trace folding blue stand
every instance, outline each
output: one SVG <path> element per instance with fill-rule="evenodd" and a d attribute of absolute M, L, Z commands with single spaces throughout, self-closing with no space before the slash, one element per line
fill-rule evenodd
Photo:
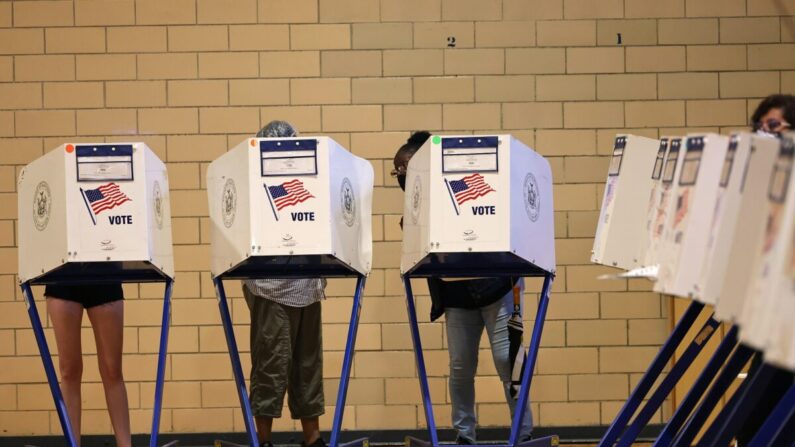
<path fill-rule="evenodd" d="M 781 399 L 770 415 L 757 433 L 751 441 L 748 447 L 762 447 L 774 445 L 784 445 L 785 440 L 779 438 L 782 434 L 792 433 L 795 428 L 795 383 Z"/>
<path fill-rule="evenodd" d="M 553 446 L 558 444 L 558 436 L 551 436 L 522 442 L 518 442 L 518 438 L 522 420 L 528 403 L 530 386 L 540 344 L 542 332 L 549 300 L 549 295 L 554 274 L 546 272 L 544 276 L 544 281 L 529 348 L 524 366 L 520 391 L 511 427 L 510 437 L 507 444 L 483 444 L 488 446 L 505 447 Z M 406 292 L 409 323 L 414 349 L 425 415 L 430 438 L 429 442 L 410 437 L 406 438 L 407 446 L 429 446 L 436 447 L 440 446 L 433 413 L 430 393 L 421 342 L 413 295 L 410 280 L 412 276 L 408 272 L 402 276 Z M 432 275 L 418 275 L 414 277 L 429 277 L 462 276 L 459 271 L 449 275 L 439 273 Z M 502 273 L 481 276 L 517 276 Z"/>
<path fill-rule="evenodd" d="M 249 279 L 267 277 L 249 274 L 244 276 L 234 275 L 221 275 L 213 279 L 216 291 L 223 326 L 230 357 L 234 377 L 246 428 L 249 446 L 259 447 L 257 434 L 239 355 L 222 279 Z M 357 281 L 343 362 L 329 446 L 334 447 L 347 446 L 351 447 L 358 446 L 366 447 L 370 444 L 367 439 L 360 439 L 342 444 L 339 440 L 352 363 L 361 309 L 362 296 L 366 278 L 362 274 L 357 274 Z M 298 276 L 288 274 L 291 278 L 312 277 L 317 277 L 302 271 Z M 234 446 L 234 444 L 217 440 L 216 446 Z M 321 276 L 352 276 L 348 275 L 318 275 Z M 282 274 L 272 277 L 286 277 Z"/>
<path fill-rule="evenodd" d="M 753 351 L 741 344 L 738 344 L 734 352 L 728 360 L 703 399 L 701 403 L 688 420 L 685 426 L 674 439 L 672 446 L 690 446 L 712 411 L 731 384 L 736 380 L 738 374 L 753 355 Z M 744 381 L 740 388 L 746 385 Z"/>
<path fill-rule="evenodd" d="M 620 436 L 618 445 L 622 447 L 630 447 L 643 429 L 656 412 L 701 351 L 705 344 L 715 332 L 720 323 L 711 316 L 704 324 L 698 334 L 686 349 L 679 360 L 675 364 L 651 396 L 647 402 L 635 418 L 629 428 Z"/>
<path fill-rule="evenodd" d="M 737 327 L 733 325 L 724 338 L 706 366 L 692 387 L 688 392 L 684 400 L 680 404 L 655 441 L 654 447 L 662 447 L 671 445 L 676 434 L 680 430 L 710 384 L 715 376 L 717 375 L 725 361 L 729 356 L 734 348 L 737 344 Z"/>
<path fill-rule="evenodd" d="M 66 277 L 58 281 L 51 281 L 40 278 L 33 282 L 29 281 L 20 284 L 36 340 L 56 409 L 68 447 L 76 447 L 78 443 L 72 430 L 71 424 L 60 387 L 31 288 L 31 284 L 58 283 L 63 284 L 70 283 L 74 284 L 107 283 L 116 281 L 133 282 L 140 282 L 165 281 L 166 285 L 163 306 L 163 314 L 161 322 L 161 333 L 159 347 L 155 389 L 152 429 L 149 447 L 157 447 L 163 394 L 163 389 L 171 308 L 170 304 L 173 284 L 173 279 L 166 277 L 153 279 L 150 274 L 147 278 L 128 277 L 124 278 L 115 278 L 100 274 L 94 278 L 88 277 L 71 280 Z M 176 445 L 175 441 L 168 445 Z"/>
<path fill-rule="evenodd" d="M 745 380 L 742 387 L 738 389 L 702 437 L 697 445 L 706 447 L 711 446 L 723 446 L 727 445 L 744 424 L 750 414 L 754 410 L 766 387 L 776 372 L 776 368 L 767 364 L 763 364 L 752 376 Z"/>
<path fill-rule="evenodd" d="M 648 392 L 674 354 L 677 347 L 681 342 L 703 308 L 703 304 L 693 301 L 682 316 L 673 331 L 660 350 L 628 399 L 624 404 L 609 428 L 599 443 L 599 447 L 612 446 L 625 430 L 626 426 Z"/>

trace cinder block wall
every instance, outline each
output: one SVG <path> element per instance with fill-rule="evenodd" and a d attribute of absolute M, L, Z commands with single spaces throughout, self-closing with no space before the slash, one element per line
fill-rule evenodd
<path fill-rule="evenodd" d="M 795 6 L 792 0 L 73 0 L 0 2 L 0 435 L 56 434 L 60 431 L 17 283 L 16 176 L 23 165 L 64 142 L 144 140 L 167 162 L 170 175 L 177 278 L 162 430 L 178 432 L 239 431 L 243 428 L 210 277 L 205 172 L 208 163 L 273 118 L 290 120 L 305 134 L 326 134 L 372 162 L 376 173 L 373 228 L 375 269 L 368 282 L 344 426 L 351 429 L 417 428 L 424 425 L 398 269 L 402 194 L 389 174 L 393 152 L 414 129 L 461 133 L 511 132 L 549 158 L 554 169 L 558 271 L 532 394 L 536 423 L 546 426 L 589 426 L 609 423 L 668 331 L 668 301 L 650 292 L 645 281 L 596 281 L 604 270 L 588 262 L 613 137 L 618 131 L 654 136 L 698 130 L 726 132 L 743 127 L 760 96 L 795 91 Z M 149 431 L 162 293 L 160 285 L 126 286 L 125 370 L 135 432 Z M 330 280 L 323 308 L 327 405 L 334 403 L 351 302 L 352 281 Z M 418 281 L 421 326 L 438 421 L 449 426 L 448 364 L 443 323 L 428 324 L 427 289 Z M 88 322 L 82 332 L 85 356 L 84 432 L 110 433 Z M 507 412 L 485 340 L 476 383 L 482 425 L 507 425 Z M 244 367 L 248 369 L 248 313 L 237 283 L 228 284 Z M 539 282 L 533 281 L 527 295 L 529 321 Z M 277 430 L 296 429 L 291 419 L 278 421 Z M 330 426 L 330 406 L 322 424 Z"/>

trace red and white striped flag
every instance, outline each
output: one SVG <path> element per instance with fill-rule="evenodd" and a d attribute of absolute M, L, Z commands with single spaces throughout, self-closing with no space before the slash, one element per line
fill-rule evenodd
<path fill-rule="evenodd" d="M 122 192 L 118 184 L 114 183 L 109 183 L 94 189 L 89 189 L 84 191 L 85 197 L 89 204 L 94 215 L 98 215 L 100 212 L 111 209 L 124 203 L 132 200 Z"/>
<path fill-rule="evenodd" d="M 303 202 L 314 197 L 309 191 L 304 188 L 303 182 L 297 179 L 295 179 L 276 186 L 269 186 L 267 187 L 275 205 L 277 210 Z"/>
<path fill-rule="evenodd" d="M 457 203 L 460 205 L 466 202 L 495 191 L 491 186 L 486 183 L 483 176 L 478 173 L 477 173 L 464 177 L 460 180 L 453 180 L 449 182 L 450 187 Z"/>

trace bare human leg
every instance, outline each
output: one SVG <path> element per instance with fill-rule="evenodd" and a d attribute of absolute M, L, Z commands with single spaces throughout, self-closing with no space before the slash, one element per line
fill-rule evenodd
<path fill-rule="evenodd" d="M 96 341 L 99 369 L 105 392 L 106 402 L 118 447 L 131 447 L 131 440 L 130 421 L 128 401 L 122 370 L 123 327 L 124 321 L 124 312 L 123 301 L 119 300 L 89 308 L 87 312 L 92 325 Z"/>
<path fill-rule="evenodd" d="M 272 432 L 273 418 L 265 416 L 255 416 L 255 420 L 258 437 L 260 444 L 264 444 L 271 441 Z"/>
<path fill-rule="evenodd" d="M 81 383 L 83 366 L 82 362 L 81 329 L 83 306 L 79 303 L 54 297 L 47 297 L 46 302 L 48 314 L 54 330 L 58 354 L 59 368 L 61 379 L 61 388 L 74 435 L 78 446 L 80 445 L 81 410 Z"/>
<path fill-rule="evenodd" d="M 303 433 L 304 441 L 304 445 L 310 446 L 320 438 L 319 423 L 319 417 L 314 417 L 310 418 L 301 419 L 301 424 Z"/>

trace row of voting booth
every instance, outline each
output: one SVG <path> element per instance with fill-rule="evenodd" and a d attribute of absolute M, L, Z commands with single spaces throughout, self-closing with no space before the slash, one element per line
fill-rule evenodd
<path fill-rule="evenodd" d="M 795 135 L 789 134 L 779 139 L 742 132 L 730 135 L 698 134 L 656 140 L 633 135 L 616 136 L 592 253 L 592 262 L 622 269 L 626 272 L 604 278 L 646 277 L 654 281 L 654 291 L 691 300 L 689 306 L 600 442 L 600 446 L 631 445 L 722 322 L 732 326 L 657 438 L 654 446 L 689 446 L 706 424 L 698 446 L 727 446 L 757 406 L 773 376 L 780 371 L 795 372 L 795 331 L 792 320 L 795 310 L 795 177 L 792 172 Z M 776 445 L 795 430 L 795 387 L 791 386 L 751 441 L 754 446 Z M 760 356 L 763 365 L 749 374 L 711 423 L 707 424 L 711 413 L 752 356 Z M 712 313 L 662 379 L 660 375 L 706 305 Z M 648 395 L 657 379 L 658 386 Z"/>
<path fill-rule="evenodd" d="M 259 445 L 223 283 L 225 279 L 345 277 L 357 278 L 330 441 L 331 446 L 342 445 L 341 428 L 365 281 L 372 267 L 371 211 L 374 176 L 372 166 L 327 137 L 248 138 L 210 164 L 206 173 L 211 230 L 211 270 L 249 445 Z M 549 162 L 510 135 L 432 137 L 417 153 L 408 165 L 401 270 L 407 296 L 407 308 L 429 440 L 411 439 L 410 444 L 439 446 L 410 279 L 432 277 L 475 277 L 526 276 L 545 278 L 521 378 L 522 386 L 507 445 L 553 445 L 556 436 L 519 443 L 519 428 L 527 401 L 555 268 L 552 178 Z M 150 446 L 158 446 L 174 273 L 167 166 L 143 143 L 64 144 L 23 168 L 19 178 L 19 279 L 66 442 L 71 447 L 76 444 L 30 285 L 41 284 L 92 284 L 126 282 L 165 282 L 165 289 Z M 365 445 L 368 440 L 355 440 L 343 445 Z"/>

